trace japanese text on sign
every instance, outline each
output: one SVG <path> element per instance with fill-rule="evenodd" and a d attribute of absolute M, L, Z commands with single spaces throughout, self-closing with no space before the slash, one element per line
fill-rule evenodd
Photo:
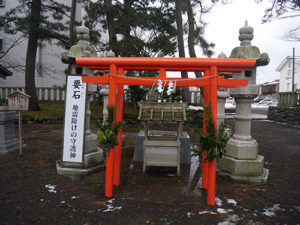
<path fill-rule="evenodd" d="M 83 150 L 84 136 L 84 127 L 85 113 L 86 91 L 86 84 L 82 83 L 81 76 L 68 76 L 67 84 L 66 101 L 65 115 L 64 126 L 64 140 L 63 157 L 63 161 L 70 162 L 76 162 L 81 163 L 82 161 Z"/>

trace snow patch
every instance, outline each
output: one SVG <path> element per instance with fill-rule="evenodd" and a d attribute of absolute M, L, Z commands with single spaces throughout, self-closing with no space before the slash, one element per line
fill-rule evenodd
<path fill-rule="evenodd" d="M 217 224 L 219 225 L 234 225 L 239 219 L 238 215 L 234 215 L 236 214 L 232 215 L 229 215 L 227 219 L 224 221 Z"/>
<path fill-rule="evenodd" d="M 192 218 L 190 217 L 194 215 L 195 214 L 191 212 L 187 212 L 187 213 L 188 218 Z"/>
<path fill-rule="evenodd" d="M 107 201 L 108 203 L 112 204 L 115 199 L 111 199 Z"/>
<path fill-rule="evenodd" d="M 134 169 L 134 166 L 131 162 L 129 168 L 130 169 L 132 169 L 130 170 Z"/>
<path fill-rule="evenodd" d="M 273 207 L 268 208 L 264 208 L 263 216 L 264 215 L 269 217 L 273 217 L 277 215 L 276 214 L 275 212 L 281 210 L 280 205 L 281 204 L 274 204 Z"/>
<path fill-rule="evenodd" d="M 235 206 L 237 205 L 237 202 L 233 199 L 227 199 L 227 203 L 232 204 Z"/>
<path fill-rule="evenodd" d="M 47 188 L 48 192 L 53 193 L 57 193 L 56 189 L 55 191 L 56 185 L 55 185 L 48 184 L 44 186 Z"/>
<path fill-rule="evenodd" d="M 221 214 L 225 214 L 229 212 L 232 212 L 234 210 L 230 209 L 217 208 L 217 212 Z"/>
<path fill-rule="evenodd" d="M 197 213 L 200 215 L 207 214 L 212 214 L 213 215 L 217 213 L 210 211 L 203 210 L 205 211 L 201 211 Z"/>
<path fill-rule="evenodd" d="M 224 221 L 217 224 L 220 225 L 234 225 L 236 224 L 229 221 Z"/>
<path fill-rule="evenodd" d="M 195 111 L 202 110 L 203 112 L 203 107 L 197 106 L 195 106 L 189 105 L 187 109 L 190 110 L 197 110 Z"/>
<path fill-rule="evenodd" d="M 120 206 L 114 207 L 113 205 L 113 201 L 116 199 L 111 199 L 107 201 L 109 204 L 105 204 L 106 207 L 107 205 L 107 209 L 103 210 L 103 212 L 112 212 L 117 210 L 121 210 L 122 208 L 122 206 Z"/>
<path fill-rule="evenodd" d="M 219 206 L 219 207 L 222 206 L 222 200 L 220 198 L 216 197 L 215 200 L 215 204 Z"/>

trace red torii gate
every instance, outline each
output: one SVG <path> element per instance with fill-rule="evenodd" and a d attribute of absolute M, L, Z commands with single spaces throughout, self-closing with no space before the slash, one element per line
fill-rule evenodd
<path fill-rule="evenodd" d="M 109 74 L 105 74 L 101 77 L 87 76 L 82 76 L 82 81 L 86 83 L 92 83 L 96 84 L 109 85 L 109 105 L 116 106 L 116 121 L 122 121 L 123 111 L 123 105 L 124 85 L 152 86 L 153 85 L 157 86 L 158 80 L 160 80 L 167 85 L 171 81 L 176 81 L 176 86 L 192 87 L 204 87 L 204 104 L 210 105 L 212 117 L 216 127 L 217 124 L 217 91 L 218 87 L 227 88 L 235 88 L 239 86 L 248 86 L 248 80 L 234 79 L 226 79 L 222 76 L 218 76 L 218 72 L 227 72 L 238 73 L 245 69 L 253 68 L 256 63 L 256 59 L 237 59 L 197 58 L 156 58 L 134 57 L 121 58 L 115 57 L 76 57 L 76 64 L 79 66 L 86 66 L 93 70 L 109 70 Z M 120 131 L 118 136 L 119 144 L 115 149 L 110 149 L 110 154 L 106 156 L 106 165 L 105 196 L 111 199 L 113 192 L 113 185 L 119 186 L 120 182 L 121 146 L 122 131 Z M 209 162 L 202 162 L 202 188 L 207 190 L 207 205 L 215 205 L 216 160 Z M 203 78 L 166 78 L 166 71 L 199 71 L 204 72 Z M 159 71 L 159 77 L 124 77 L 124 71 Z M 205 133 L 205 125 L 203 129 Z"/>

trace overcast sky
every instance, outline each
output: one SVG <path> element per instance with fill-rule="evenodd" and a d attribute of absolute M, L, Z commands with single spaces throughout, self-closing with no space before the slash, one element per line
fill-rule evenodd
<path fill-rule="evenodd" d="M 238 40 L 239 30 L 243 25 L 244 27 L 245 20 L 248 20 L 248 25 L 254 27 L 254 38 L 252 41 L 252 45 L 259 47 L 261 53 L 266 52 L 269 54 L 270 60 L 270 65 L 258 68 L 257 81 L 258 84 L 275 80 L 275 79 L 279 79 L 279 72 L 274 71 L 286 56 L 292 56 L 292 48 L 295 47 L 296 55 L 300 55 L 300 42 L 290 42 L 283 39 L 284 34 L 300 25 L 300 18 L 287 19 L 283 20 L 276 20 L 263 24 L 261 22 L 266 8 L 271 4 L 267 1 L 259 4 L 255 3 L 255 0 L 231 0 L 229 4 L 224 5 L 220 4 L 213 8 L 213 10 L 207 15 L 204 18 L 208 23 L 205 34 L 206 38 L 210 41 L 215 43 L 215 55 L 212 57 L 217 57 L 222 51 L 229 57 L 232 49 L 240 45 L 240 41 Z"/>

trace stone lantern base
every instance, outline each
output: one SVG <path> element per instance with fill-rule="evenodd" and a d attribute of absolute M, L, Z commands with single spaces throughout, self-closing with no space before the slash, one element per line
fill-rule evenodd
<path fill-rule="evenodd" d="M 257 183 L 262 184 L 267 183 L 269 172 L 269 170 L 265 168 L 262 169 L 262 173 L 261 174 L 256 176 L 254 175 L 239 175 L 230 173 L 223 170 L 221 170 L 218 168 L 217 167 L 217 172 L 219 176 L 225 177 L 227 179 L 234 181 L 249 183 Z"/>

